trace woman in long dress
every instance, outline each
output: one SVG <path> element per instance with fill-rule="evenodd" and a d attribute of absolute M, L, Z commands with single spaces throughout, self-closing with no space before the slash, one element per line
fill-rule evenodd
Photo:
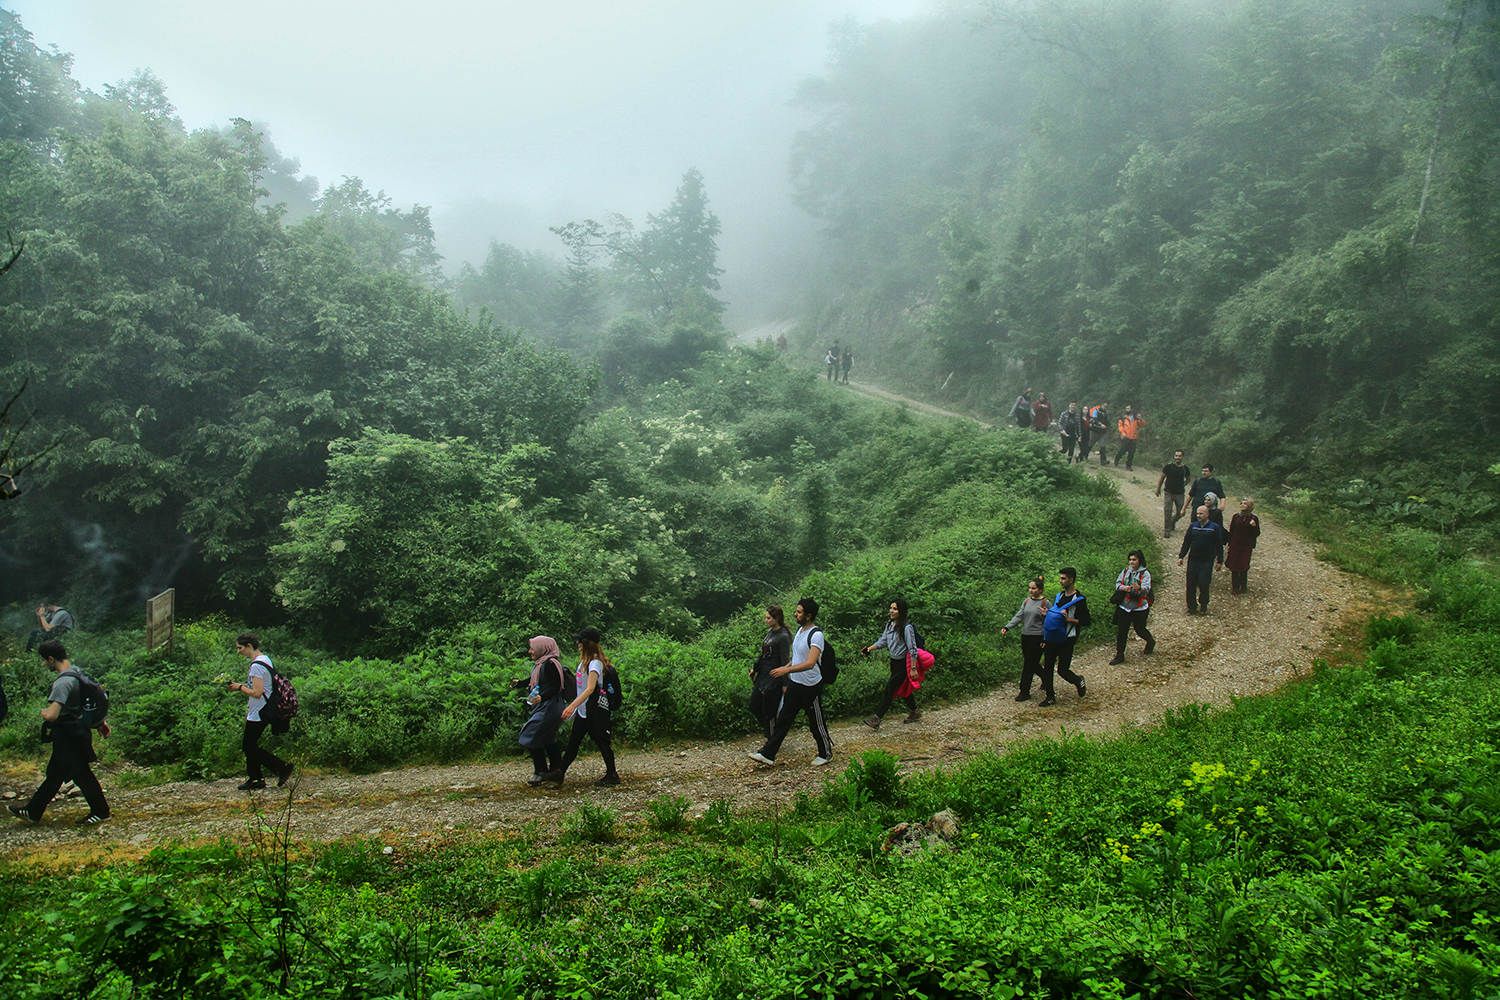
<path fill-rule="evenodd" d="M 1235 595 L 1246 592 L 1249 566 L 1260 531 L 1259 518 L 1253 512 L 1255 506 L 1253 499 L 1247 497 L 1240 500 L 1240 511 L 1233 516 L 1228 527 L 1228 541 L 1225 564 L 1231 575 L 1231 594 Z"/>

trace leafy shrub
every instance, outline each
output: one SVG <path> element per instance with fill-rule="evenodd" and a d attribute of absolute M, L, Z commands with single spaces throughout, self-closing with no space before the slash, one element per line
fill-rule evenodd
<path fill-rule="evenodd" d="M 616 817 L 614 811 L 606 807 L 595 806 L 585 800 L 580 800 L 576 811 L 565 825 L 566 834 L 572 839 L 580 842 L 597 843 L 608 843 L 616 840 Z"/>
<path fill-rule="evenodd" d="M 648 823 L 655 829 L 663 833 L 675 833 L 686 829 L 688 825 L 686 814 L 691 802 L 684 796 L 662 796 L 647 803 Z"/>

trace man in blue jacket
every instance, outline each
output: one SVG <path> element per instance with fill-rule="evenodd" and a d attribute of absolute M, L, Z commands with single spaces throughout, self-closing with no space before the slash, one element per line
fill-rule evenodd
<path fill-rule="evenodd" d="M 1179 554 L 1178 565 L 1182 567 L 1185 556 L 1187 560 L 1186 587 L 1187 611 L 1189 615 L 1207 613 L 1213 571 L 1223 566 L 1225 533 L 1221 527 L 1209 520 L 1208 506 L 1199 506 L 1196 512 L 1196 521 L 1186 530 Z M 1197 596 L 1195 612 L 1195 588 Z"/>

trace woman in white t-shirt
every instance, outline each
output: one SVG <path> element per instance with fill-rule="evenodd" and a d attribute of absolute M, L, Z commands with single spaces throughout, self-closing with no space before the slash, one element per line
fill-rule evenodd
<path fill-rule="evenodd" d="M 266 769 L 278 776 L 277 787 L 284 786 L 294 770 L 294 765 L 281 759 L 268 750 L 259 746 L 260 737 L 271 722 L 261 720 L 261 712 L 273 687 L 272 664 L 268 656 L 260 652 L 258 637 L 248 632 L 239 635 L 236 640 L 237 651 L 251 661 L 246 683 L 229 683 L 229 690 L 245 694 L 249 697 L 242 746 L 246 759 L 248 779 L 237 788 L 246 791 L 265 788 L 264 774 Z"/>
<path fill-rule="evenodd" d="M 560 784 L 579 751 L 584 737 L 589 735 L 600 750 L 607 772 L 594 784 L 605 786 L 620 784 L 611 743 L 611 712 L 604 683 L 604 674 L 610 663 L 600 647 L 601 636 L 597 629 L 588 626 L 573 637 L 578 645 L 580 660 L 575 676 L 577 695 L 562 711 L 563 720 L 575 716 L 568 746 L 563 755 L 560 768 L 543 776 L 544 780 Z"/>

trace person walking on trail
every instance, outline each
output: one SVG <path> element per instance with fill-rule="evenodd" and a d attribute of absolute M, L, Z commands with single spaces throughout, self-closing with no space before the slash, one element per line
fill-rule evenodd
<path fill-rule="evenodd" d="M 1133 463 L 1140 433 L 1145 425 L 1144 420 L 1134 412 L 1132 406 L 1127 405 L 1124 414 L 1118 422 L 1120 445 L 1114 460 L 1114 466 L 1119 467 L 1121 457 L 1126 458 L 1126 471 L 1133 471 Z"/>
<path fill-rule="evenodd" d="M 852 368 L 854 359 L 851 348 L 846 347 L 843 352 L 841 361 L 842 371 L 842 382 L 847 385 L 849 381 L 849 375 Z"/>
<path fill-rule="evenodd" d="M 44 600 L 35 611 L 39 627 L 31 632 L 25 652 L 30 652 L 41 642 L 51 639 L 61 639 L 69 632 L 76 628 L 75 621 L 70 613 L 49 600 Z"/>
<path fill-rule="evenodd" d="M 1108 461 L 1107 451 L 1110 437 L 1111 423 L 1108 408 L 1108 403 L 1104 402 L 1092 408 L 1089 414 L 1089 433 L 1092 440 L 1098 442 L 1100 464 L 1105 465 Z M 1085 450 L 1085 458 L 1088 456 Z"/>
<path fill-rule="evenodd" d="M 825 378 L 831 382 L 837 379 L 841 360 L 841 350 L 837 338 L 828 349 L 824 359 L 825 367 Z"/>
<path fill-rule="evenodd" d="M 1150 573 L 1144 566 L 1144 554 L 1142 550 L 1132 550 L 1128 555 L 1127 567 L 1117 577 L 1115 593 L 1113 621 L 1116 627 L 1116 653 L 1109 665 L 1124 664 L 1127 639 L 1132 628 L 1145 642 L 1143 656 L 1154 653 L 1155 641 L 1147 626 L 1151 603 L 1152 582 Z"/>
<path fill-rule="evenodd" d="M 1043 617 L 1052 604 L 1044 595 L 1045 583 L 1041 577 L 1036 577 L 1028 583 L 1028 595 L 1013 618 L 1000 630 L 1003 637 L 1009 630 L 1021 625 L 1021 644 L 1023 665 L 1017 702 L 1029 701 L 1033 679 L 1044 677 L 1041 665 L 1043 649 Z M 1048 698 L 1054 698 L 1049 676 L 1044 679 L 1044 692 Z"/>
<path fill-rule="evenodd" d="M 1050 428 L 1052 420 L 1052 408 L 1047 399 L 1047 394 L 1044 392 L 1039 394 L 1039 398 L 1033 406 L 1033 416 L 1032 425 L 1034 430 L 1038 432 L 1045 432 Z"/>
<path fill-rule="evenodd" d="M 784 334 L 780 334 L 776 339 L 775 344 L 779 356 L 785 356 L 788 348 L 788 343 Z"/>
<path fill-rule="evenodd" d="M 768 631 L 761 644 L 760 651 L 749 673 L 752 684 L 749 706 L 751 713 L 757 720 L 765 738 L 769 739 L 773 730 L 773 724 L 782 699 L 785 682 L 771 672 L 791 662 L 792 634 L 785 625 L 783 609 L 778 605 L 769 605 L 765 612 L 765 621 Z"/>
<path fill-rule="evenodd" d="M 1026 388 L 1013 404 L 1009 414 L 1010 419 L 1014 420 L 1018 427 L 1024 429 L 1031 426 L 1033 415 L 1033 409 L 1031 401 L 1032 388 Z"/>
<path fill-rule="evenodd" d="M 48 668 L 55 672 L 47 704 L 40 712 L 45 728 L 50 728 L 52 751 L 42 782 L 26 805 L 7 804 L 8 811 L 17 818 L 30 823 L 39 823 L 45 810 L 65 782 L 72 781 L 84 797 L 91 811 L 75 824 L 82 826 L 96 825 L 110 819 L 111 811 L 100 784 L 90 767 L 97 759 L 92 742 L 92 734 L 83 717 L 83 698 L 82 675 L 69 661 L 65 645 L 55 638 L 42 641 L 37 651 Z M 108 738 L 112 730 L 107 721 L 101 721 L 96 728 L 102 737 Z"/>
<path fill-rule="evenodd" d="M 533 786 L 541 784 L 549 773 L 562 770 L 563 753 L 558 737 L 562 723 L 562 709 L 576 695 L 575 678 L 562 666 L 560 649 L 553 637 L 535 636 L 529 640 L 529 653 L 533 660 L 527 704 L 531 712 L 519 735 L 518 743 L 528 751 L 533 763 L 533 775 L 526 782 Z"/>
<path fill-rule="evenodd" d="M 1173 461 L 1164 466 L 1156 488 L 1156 495 L 1161 498 L 1165 485 L 1165 498 L 1163 506 L 1163 537 L 1169 537 L 1174 529 L 1177 522 L 1186 510 L 1186 487 L 1190 473 L 1184 462 L 1184 452 L 1179 449 L 1174 452 Z"/>
<path fill-rule="evenodd" d="M 1231 574 L 1231 595 L 1238 595 L 1247 592 L 1248 570 L 1260 531 L 1260 521 L 1254 513 L 1254 499 L 1246 497 L 1240 500 L 1238 513 L 1234 514 L 1227 531 L 1227 547 L 1224 564 Z"/>
<path fill-rule="evenodd" d="M 874 649 L 887 648 L 890 661 L 890 674 L 880 703 L 874 715 L 863 720 L 872 729 L 879 729 L 884 716 L 888 712 L 899 692 L 907 688 L 912 678 L 912 672 L 916 669 L 915 652 L 920 645 L 915 629 L 908 619 L 909 603 L 903 599 L 897 599 L 889 606 L 889 621 L 880 637 L 860 651 L 867 657 Z M 902 723 L 915 723 L 922 717 L 913 692 L 903 696 L 908 712 Z"/>
<path fill-rule="evenodd" d="M 1215 477 L 1213 464 L 1205 463 L 1202 467 L 1201 475 L 1193 481 L 1188 491 L 1188 509 L 1196 511 L 1198 507 L 1204 505 L 1207 494 L 1211 492 L 1217 497 L 1221 497 L 1225 495 L 1222 483 Z"/>
<path fill-rule="evenodd" d="M 1179 553 L 1178 565 L 1182 566 L 1186 557 L 1187 562 L 1186 587 L 1187 614 L 1207 614 L 1213 572 L 1223 564 L 1224 530 L 1209 520 L 1208 506 L 1198 506 L 1196 513 L 1196 521 L 1186 529 Z"/>
<path fill-rule="evenodd" d="M 601 634 L 594 627 L 586 627 L 573 637 L 581 659 L 575 673 L 575 697 L 561 712 L 562 719 L 574 718 L 568 747 L 564 753 L 559 768 L 544 775 L 542 780 L 560 784 L 577 756 L 585 736 L 590 737 L 600 752 L 606 769 L 604 775 L 594 783 L 598 786 L 620 785 L 621 779 L 617 772 L 611 740 L 612 714 L 604 681 L 605 672 L 611 665 L 601 646 Z"/>
<path fill-rule="evenodd" d="M 1080 438 L 1080 429 L 1082 422 L 1076 402 L 1071 402 L 1065 412 L 1059 415 L 1058 424 L 1060 439 L 1060 451 L 1068 457 L 1068 464 L 1072 464 L 1074 457 L 1074 452 Z"/>
<path fill-rule="evenodd" d="M 1054 668 L 1058 677 L 1074 685 L 1080 700 L 1087 695 L 1084 676 L 1073 673 L 1071 666 L 1077 640 L 1082 630 L 1090 625 L 1092 621 L 1086 598 L 1076 588 L 1076 570 L 1072 567 L 1063 567 L 1059 573 L 1060 591 L 1052 600 L 1048 614 L 1060 614 L 1066 624 L 1065 635 L 1060 639 L 1048 638 L 1044 617 L 1042 685 L 1046 696 L 1040 707 L 1050 707 L 1056 702 L 1053 684 Z"/>
<path fill-rule="evenodd" d="M 265 788 L 264 774 L 268 770 L 277 776 L 277 787 L 284 786 L 293 773 L 295 765 L 283 760 L 267 749 L 260 747 L 259 742 L 266 728 L 273 724 L 269 721 L 262 721 L 261 712 L 273 691 L 274 669 L 270 657 L 260 651 L 258 636 L 247 632 L 236 637 L 236 651 L 251 661 L 246 683 L 229 682 L 229 691 L 247 695 L 248 702 L 242 741 L 242 750 L 246 760 L 247 780 L 238 786 L 238 790 L 249 791 Z"/>
<path fill-rule="evenodd" d="M 799 628 L 793 639 L 790 664 L 772 670 L 773 676 L 788 680 L 771 735 L 760 750 L 750 752 L 749 757 L 762 764 L 770 765 L 776 763 L 776 756 L 798 715 L 804 711 L 818 752 L 811 766 L 824 766 L 833 760 L 832 743 L 821 703 L 822 674 L 819 661 L 826 644 L 824 633 L 815 623 L 819 607 L 815 600 L 803 598 L 795 605 L 794 616 Z"/>

